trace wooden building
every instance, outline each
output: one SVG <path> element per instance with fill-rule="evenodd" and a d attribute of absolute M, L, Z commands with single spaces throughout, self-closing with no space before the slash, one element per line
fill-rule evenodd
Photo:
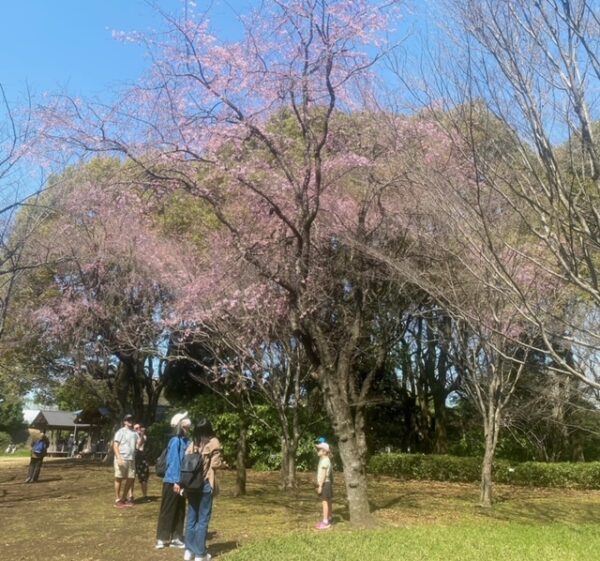
<path fill-rule="evenodd" d="M 77 422 L 77 418 L 78 412 L 54 411 L 40 410 L 30 425 L 30 427 L 39 431 L 45 430 L 50 442 L 48 450 L 48 456 L 62 456 L 66 457 L 78 455 L 80 452 L 91 453 L 92 449 L 92 443 L 93 425 L 86 423 Z"/>

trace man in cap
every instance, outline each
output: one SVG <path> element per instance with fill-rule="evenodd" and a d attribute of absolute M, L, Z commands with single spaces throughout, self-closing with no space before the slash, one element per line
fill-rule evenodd
<path fill-rule="evenodd" d="M 123 418 L 123 427 L 118 430 L 113 439 L 115 485 L 115 507 L 119 508 L 129 506 L 133 506 L 133 501 L 126 500 L 129 491 L 133 486 L 135 474 L 135 456 L 138 434 L 132 430 L 133 422 L 133 416 L 129 414 Z"/>

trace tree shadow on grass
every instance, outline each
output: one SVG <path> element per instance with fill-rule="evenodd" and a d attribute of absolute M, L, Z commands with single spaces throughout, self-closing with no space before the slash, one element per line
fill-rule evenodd
<path fill-rule="evenodd" d="M 63 481 L 64 477 L 56 476 L 58 477 L 41 478 L 37 481 L 32 483 L 29 484 L 31 485 L 35 485 L 51 483 L 52 482 Z"/>
<path fill-rule="evenodd" d="M 239 548 L 239 543 L 236 541 L 223 541 L 225 542 L 210 543 L 209 548 L 210 553 L 212 557 L 220 556 L 235 550 Z"/>
<path fill-rule="evenodd" d="M 38 503 L 39 501 L 48 499 L 65 498 L 65 495 L 60 491 L 54 491 L 42 495 L 30 496 L 25 496 L 19 493 L 6 493 L 4 494 L 0 493 L 0 506 L 3 508 L 7 508 L 14 507 L 27 502 Z"/>
<path fill-rule="evenodd" d="M 342 522 L 349 522 L 350 518 L 349 517 L 349 512 L 347 507 L 343 507 L 343 508 L 335 510 L 334 508 L 334 511 L 332 515 L 332 520 L 334 524 Z"/>
<path fill-rule="evenodd" d="M 161 498 L 160 496 L 153 495 L 149 495 L 145 497 L 139 497 L 134 499 L 134 504 L 138 505 L 139 503 L 140 505 L 158 502 L 162 499 Z"/>
<path fill-rule="evenodd" d="M 371 500 L 371 512 L 378 512 L 376 511 L 392 508 L 400 504 L 406 504 L 406 499 L 407 499 L 406 495 L 400 495 L 390 499 L 384 502 L 375 501 Z"/>
<path fill-rule="evenodd" d="M 530 501 L 523 503 L 506 501 L 498 501 L 495 507 L 491 509 L 479 509 L 478 513 L 480 517 L 501 521 L 517 521 L 523 523 L 572 523 L 577 524 L 596 523 L 600 522 L 600 507 L 596 504 L 584 504 L 580 503 L 551 501 Z"/>

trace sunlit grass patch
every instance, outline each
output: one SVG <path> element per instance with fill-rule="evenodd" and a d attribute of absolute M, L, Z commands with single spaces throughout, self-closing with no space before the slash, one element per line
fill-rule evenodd
<path fill-rule="evenodd" d="M 481 523 L 455 526 L 419 527 L 373 531 L 338 531 L 334 529 L 319 533 L 303 533 L 254 543 L 228 556 L 228 561 L 302 561 L 308 559 L 321 559 L 351 561 L 377 560 L 408 561 L 575 561 L 600 559 L 600 537 L 595 526 L 590 525 L 575 527 L 561 524 L 533 526 L 514 523 L 500 524 Z"/>

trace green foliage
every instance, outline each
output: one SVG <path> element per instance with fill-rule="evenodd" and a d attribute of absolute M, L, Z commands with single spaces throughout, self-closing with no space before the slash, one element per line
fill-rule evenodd
<path fill-rule="evenodd" d="M 165 233 L 170 236 L 183 236 L 200 249 L 205 247 L 207 235 L 218 229 L 219 223 L 214 214 L 206 203 L 197 197 L 183 191 L 176 191 L 167 198 L 159 214 L 159 222 Z"/>
<path fill-rule="evenodd" d="M 403 479 L 427 480 L 457 482 L 476 482 L 480 480 L 481 472 L 481 459 L 474 457 L 461 457 L 441 455 L 427 455 L 391 453 L 373 456 L 370 460 L 369 467 L 371 472 L 378 475 L 386 475 Z M 534 462 L 512 463 L 505 460 L 497 460 L 494 464 L 494 482 L 499 483 L 543 487 L 591 489 L 600 489 L 600 462 L 582 463 L 548 463 Z"/>
<path fill-rule="evenodd" d="M 8 445 L 12 442 L 11 436 L 7 433 L 2 431 L 0 431 L 0 454 L 3 454 Z"/>
<path fill-rule="evenodd" d="M 58 405 L 61 410 L 96 409 L 103 406 L 111 398 L 109 380 L 95 379 L 91 375 L 80 374 L 76 377 L 68 377 L 59 385 L 54 392 L 54 400 Z M 90 391 L 92 387 L 94 391 Z"/>
<path fill-rule="evenodd" d="M 266 404 L 258 404 L 253 407 L 246 417 L 247 429 L 247 467 L 261 471 L 279 470 L 282 462 L 281 453 L 281 430 L 276 412 Z M 182 407 L 188 409 L 192 420 L 205 416 L 209 418 L 217 435 L 223 446 L 225 460 L 231 465 L 235 465 L 240 422 L 240 413 L 228 410 L 224 400 L 213 394 L 204 394 L 195 398 L 192 404 Z M 297 453 L 297 470 L 308 471 L 314 468 L 315 459 L 314 442 L 318 436 L 331 433 L 325 420 L 316 420 L 311 411 L 302 409 L 300 417 L 300 427 L 301 433 Z"/>
<path fill-rule="evenodd" d="M 157 422 L 148 427 L 147 430 L 148 439 L 145 451 L 148 459 L 150 463 L 154 463 L 168 442 L 170 437 L 173 435 L 173 430 L 170 426 L 169 421 L 165 420 L 166 421 Z"/>
<path fill-rule="evenodd" d="M 19 398 L 11 394 L 4 394 L 0 392 L 0 396 L 3 400 L 0 404 L 0 431 L 14 435 L 22 429 L 24 425 L 23 421 L 22 400 Z"/>
<path fill-rule="evenodd" d="M 225 412 L 212 417 L 211 422 L 216 434 L 220 441 L 223 447 L 223 455 L 226 462 L 230 465 L 235 465 L 237 440 L 238 436 L 239 416 L 237 413 Z M 248 446 L 252 450 L 253 444 L 249 439 Z"/>
<path fill-rule="evenodd" d="M 456 441 L 450 443 L 449 452 L 451 455 L 464 457 L 473 456 L 482 456 L 484 452 L 484 447 L 483 432 L 482 427 L 478 426 L 470 431 L 464 431 Z"/>

